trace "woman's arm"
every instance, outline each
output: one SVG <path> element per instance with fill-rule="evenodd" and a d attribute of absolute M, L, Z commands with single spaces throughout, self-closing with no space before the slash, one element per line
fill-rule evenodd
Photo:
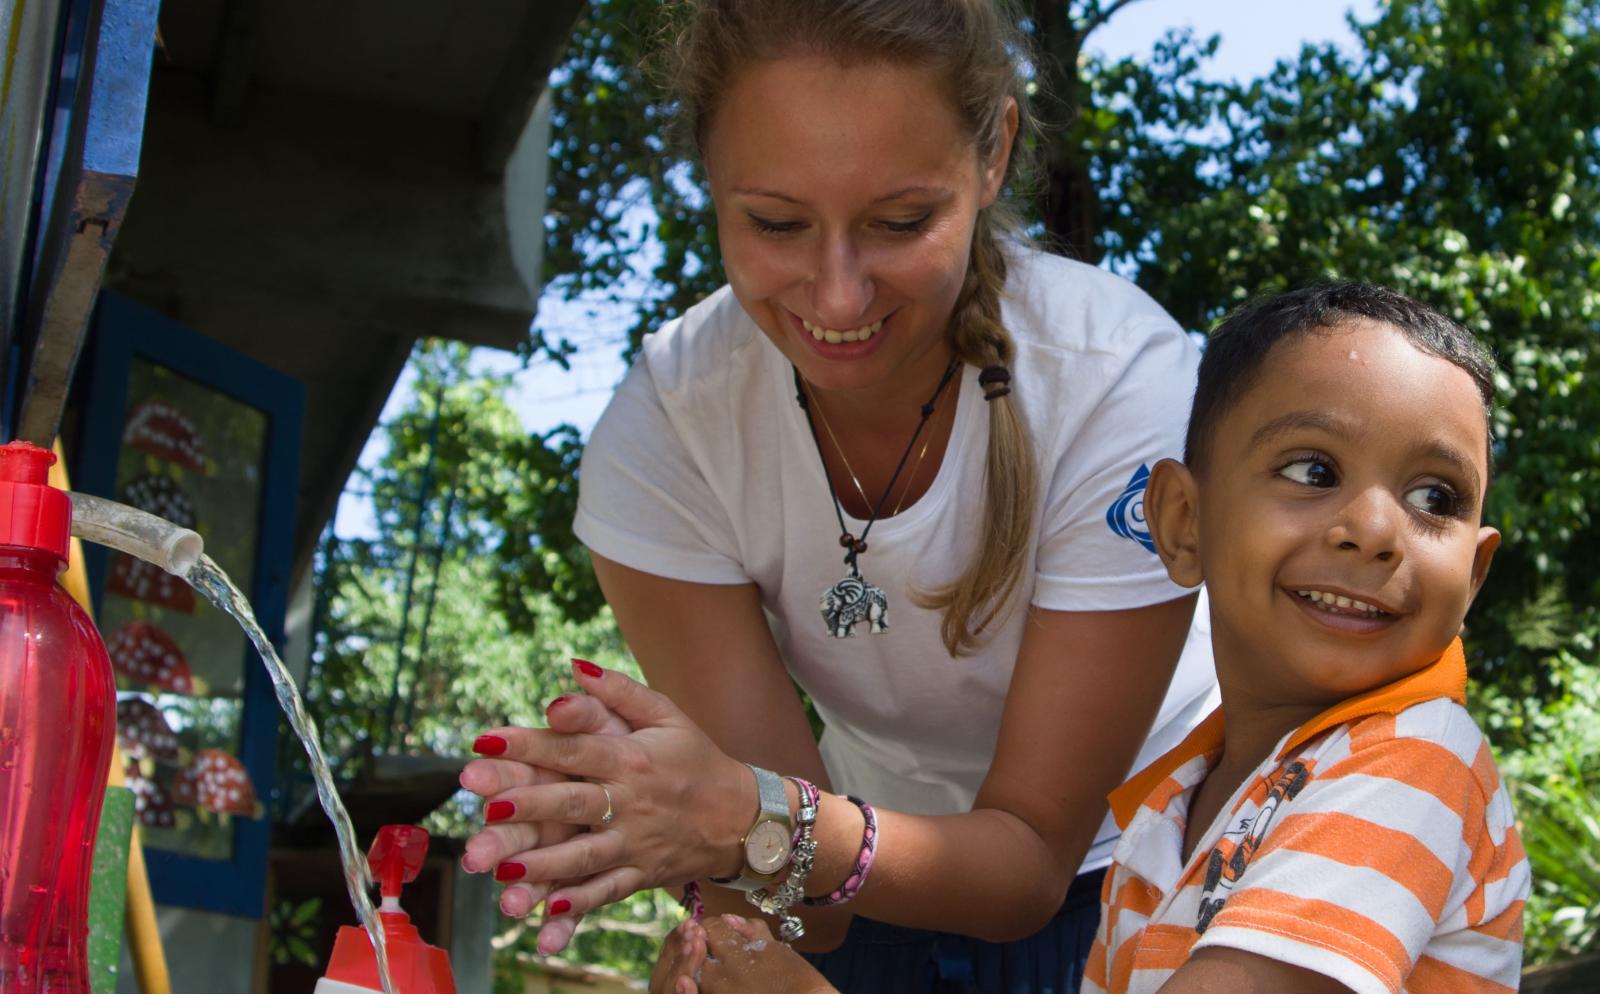
<path fill-rule="evenodd" d="M 998 750 L 973 812 L 932 818 L 880 812 L 880 851 L 872 876 L 849 910 L 898 924 L 941 929 L 999 941 L 1032 934 L 1054 914 L 1106 811 L 1105 794 L 1126 776 L 1159 706 L 1187 633 L 1193 597 L 1148 607 L 1108 612 L 1032 611 L 1007 699 Z M 757 808 L 753 778 L 726 754 L 826 783 L 794 692 L 776 656 L 753 588 L 687 585 L 596 563 L 624 633 L 652 678 L 708 725 L 704 735 L 664 699 L 616 674 L 579 681 L 638 730 L 620 741 L 523 731 L 513 734 L 513 758 L 614 785 L 620 816 L 610 830 L 521 855 L 530 880 L 606 877 L 606 885 L 557 890 L 579 912 L 619 898 L 631 889 L 738 871 L 738 842 Z M 808 892 L 823 893 L 844 878 L 860 844 L 861 818 L 854 804 L 825 794 L 817 822 L 818 857 Z M 519 815 L 596 823 L 604 803 L 599 791 L 536 787 L 521 793 Z M 620 878 L 604 872 L 625 864 L 631 871 Z"/>

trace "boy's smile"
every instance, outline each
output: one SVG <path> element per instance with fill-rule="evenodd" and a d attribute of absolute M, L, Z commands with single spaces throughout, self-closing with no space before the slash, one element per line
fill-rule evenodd
<path fill-rule="evenodd" d="M 1307 332 L 1276 344 L 1249 386 L 1215 424 L 1202 472 L 1193 476 L 1179 464 L 1164 463 L 1151 483 L 1157 541 L 1175 579 L 1190 583 L 1204 579 L 1210 591 L 1214 644 L 1225 700 L 1313 715 L 1329 705 L 1408 675 L 1435 659 L 1458 632 L 1500 538 L 1495 529 L 1479 527 L 1488 474 L 1488 428 L 1478 389 L 1469 373 L 1412 345 L 1396 328 L 1372 321 L 1352 321 L 1334 329 Z"/>

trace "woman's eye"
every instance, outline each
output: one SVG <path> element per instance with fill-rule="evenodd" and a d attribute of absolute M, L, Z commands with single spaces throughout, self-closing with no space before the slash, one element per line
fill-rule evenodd
<path fill-rule="evenodd" d="M 1437 483 L 1413 488 L 1404 495 L 1406 502 L 1416 508 L 1436 517 L 1451 517 L 1456 515 L 1459 509 L 1459 499 L 1453 490 L 1446 486 Z"/>
<path fill-rule="evenodd" d="M 931 212 L 914 219 L 906 220 L 887 221 L 882 222 L 885 229 L 895 234 L 910 234 L 918 232 L 925 228 L 931 216 Z"/>
<path fill-rule="evenodd" d="M 796 230 L 799 226 L 799 222 L 769 220 L 753 213 L 747 213 L 748 220 L 753 228 L 761 234 L 785 234 Z"/>
<path fill-rule="evenodd" d="M 1279 470 L 1279 475 L 1298 483 L 1313 487 L 1324 488 L 1335 486 L 1337 480 L 1333 468 L 1325 461 L 1318 459 L 1300 459 L 1286 465 Z"/>

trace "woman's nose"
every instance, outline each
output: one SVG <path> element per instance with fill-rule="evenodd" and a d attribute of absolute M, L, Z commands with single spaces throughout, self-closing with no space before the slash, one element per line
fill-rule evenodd
<path fill-rule="evenodd" d="M 827 238 L 822 244 L 812 283 L 812 304 L 818 318 L 826 327 L 842 331 L 852 330 L 862 324 L 873 299 L 874 288 L 857 247 L 850 237 Z"/>
<path fill-rule="evenodd" d="M 1403 532 L 1405 509 L 1397 499 L 1384 488 L 1373 485 L 1354 495 L 1339 511 L 1327 535 L 1328 542 L 1340 550 L 1354 552 L 1365 558 L 1396 565 L 1403 559 Z"/>

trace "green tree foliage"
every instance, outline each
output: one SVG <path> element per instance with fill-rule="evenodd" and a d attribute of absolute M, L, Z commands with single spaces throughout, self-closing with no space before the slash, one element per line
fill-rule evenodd
<path fill-rule="evenodd" d="M 577 440 L 569 428 L 544 436 L 527 434 L 505 398 L 507 380 L 470 374 L 464 346 L 427 342 L 413 355 L 413 400 L 382 432 L 383 455 L 357 479 L 370 495 L 376 538 L 328 543 L 319 554 L 318 633 L 311 690 L 328 745 L 340 753 L 360 754 L 365 747 L 462 755 L 478 729 L 499 723 L 538 724 L 545 701 L 568 686 L 568 661 L 576 654 L 620 665 L 625 653 L 570 529 L 575 506 Z"/>

